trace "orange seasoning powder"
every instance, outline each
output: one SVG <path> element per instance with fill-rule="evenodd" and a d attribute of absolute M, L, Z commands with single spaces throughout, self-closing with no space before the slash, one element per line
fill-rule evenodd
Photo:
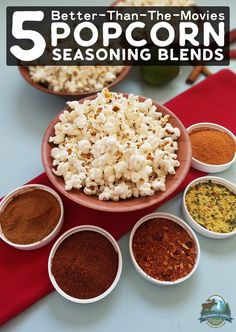
<path fill-rule="evenodd" d="M 135 259 L 143 271 L 155 279 L 163 281 L 175 281 L 189 274 L 193 268 L 196 260 L 196 247 L 194 241 L 182 227 L 173 221 L 161 218 L 155 218 L 147 221 L 140 225 L 134 234 L 132 246 Z"/>
<path fill-rule="evenodd" d="M 218 130 L 206 129 L 198 130 L 190 133 L 190 138 L 192 146 L 192 153 L 194 158 L 202 162 L 207 164 L 218 165 L 227 163 L 231 161 L 234 157 L 236 148 L 234 140 L 226 133 Z"/>
<path fill-rule="evenodd" d="M 17 195 L 8 203 L 0 215 L 0 222 L 2 231 L 6 238 L 12 242 L 18 244 L 31 244 L 41 240 L 51 233 L 58 223 L 61 213 L 59 202 L 57 200 L 52 194 L 44 190 L 34 189 L 33 190 L 27 191 Z"/>

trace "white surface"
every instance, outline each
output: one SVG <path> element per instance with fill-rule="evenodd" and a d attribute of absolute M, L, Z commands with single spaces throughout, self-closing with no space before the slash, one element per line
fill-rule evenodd
<path fill-rule="evenodd" d="M 123 272 L 118 286 L 109 296 L 100 302 L 84 306 L 72 303 L 64 299 L 55 292 L 40 301 L 1 328 L 1 332 L 40 332 L 44 331 L 57 332 L 120 332 L 124 331 L 137 332 L 167 332 L 186 331 L 197 332 L 212 330 L 204 323 L 199 324 L 201 305 L 210 295 L 219 294 L 229 303 L 233 316 L 236 320 L 236 288 L 235 283 L 236 277 L 235 262 L 236 242 L 234 238 L 219 241 L 198 236 L 200 243 L 202 255 L 198 270 L 191 279 L 179 285 L 165 288 L 150 284 L 138 275 L 131 263 L 128 250 L 128 234 L 119 241 L 123 257 Z M 0 143 L 0 196 L 29 180 L 43 171 L 40 153 L 42 135 L 51 119 L 64 107 L 65 101 L 61 98 L 45 94 L 30 87 L 21 77 L 15 67 L 7 67 L 5 63 L 5 7 L 12 5 L 75 5 L 104 5 L 109 4 L 110 0 L 71 0 L 67 2 L 60 0 L 1 0 L 0 5 L 0 34 L 1 56 L 0 60 L 1 70 L 0 92 L 1 96 Z M 180 93 L 188 88 L 184 81 L 192 68 L 183 66 L 181 73 L 172 83 L 164 87 L 153 87 L 146 84 L 141 80 L 139 68 L 133 68 L 126 80 L 115 87 L 114 91 L 131 92 L 146 96 L 163 103 Z M 231 11 L 231 27 L 236 27 L 236 0 L 198 0 L 198 5 L 230 5 Z M 181 194 L 157 210 L 175 214 L 181 217 Z M 236 183 L 236 166 L 219 175 Z M 226 323 L 222 330 L 227 331 L 235 331 L 236 321 Z M 231 63 L 230 68 L 236 71 L 236 61 Z M 210 67 L 213 72 L 219 71 L 220 67 Z M 5 305 L 0 302 L 0 307 Z"/>

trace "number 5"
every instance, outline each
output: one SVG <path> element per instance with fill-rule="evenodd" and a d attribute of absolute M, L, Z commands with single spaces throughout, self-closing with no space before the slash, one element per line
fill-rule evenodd
<path fill-rule="evenodd" d="M 27 50 L 22 49 L 19 45 L 15 45 L 10 48 L 10 52 L 17 58 L 22 61 L 31 61 L 35 60 L 40 57 L 43 53 L 46 47 L 46 43 L 44 39 L 41 34 L 35 31 L 31 30 L 24 30 L 23 25 L 24 21 L 42 21 L 44 17 L 44 13 L 41 11 L 17 11 L 13 13 L 12 20 L 12 35 L 17 39 L 29 39 L 33 41 L 34 45 L 31 49 Z"/>

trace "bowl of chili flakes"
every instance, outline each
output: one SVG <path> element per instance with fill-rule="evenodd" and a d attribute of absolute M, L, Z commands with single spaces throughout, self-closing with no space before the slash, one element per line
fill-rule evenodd
<path fill-rule="evenodd" d="M 145 216 L 138 221 L 133 228 L 130 235 L 129 244 L 130 255 L 135 268 L 140 275 L 147 280 L 155 284 L 165 286 L 178 284 L 190 278 L 196 270 L 200 259 L 200 246 L 197 238 L 193 230 L 181 219 L 171 214 L 165 213 L 152 213 Z"/>

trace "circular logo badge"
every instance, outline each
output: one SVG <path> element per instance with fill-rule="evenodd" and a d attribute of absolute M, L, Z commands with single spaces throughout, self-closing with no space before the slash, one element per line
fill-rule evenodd
<path fill-rule="evenodd" d="M 207 324 L 212 327 L 220 327 L 224 325 L 226 320 L 227 321 L 232 322 L 231 313 L 229 306 L 221 296 L 217 295 L 212 295 L 207 299 L 205 303 L 202 304 L 202 309 L 201 313 L 200 322 L 206 321 Z"/>

